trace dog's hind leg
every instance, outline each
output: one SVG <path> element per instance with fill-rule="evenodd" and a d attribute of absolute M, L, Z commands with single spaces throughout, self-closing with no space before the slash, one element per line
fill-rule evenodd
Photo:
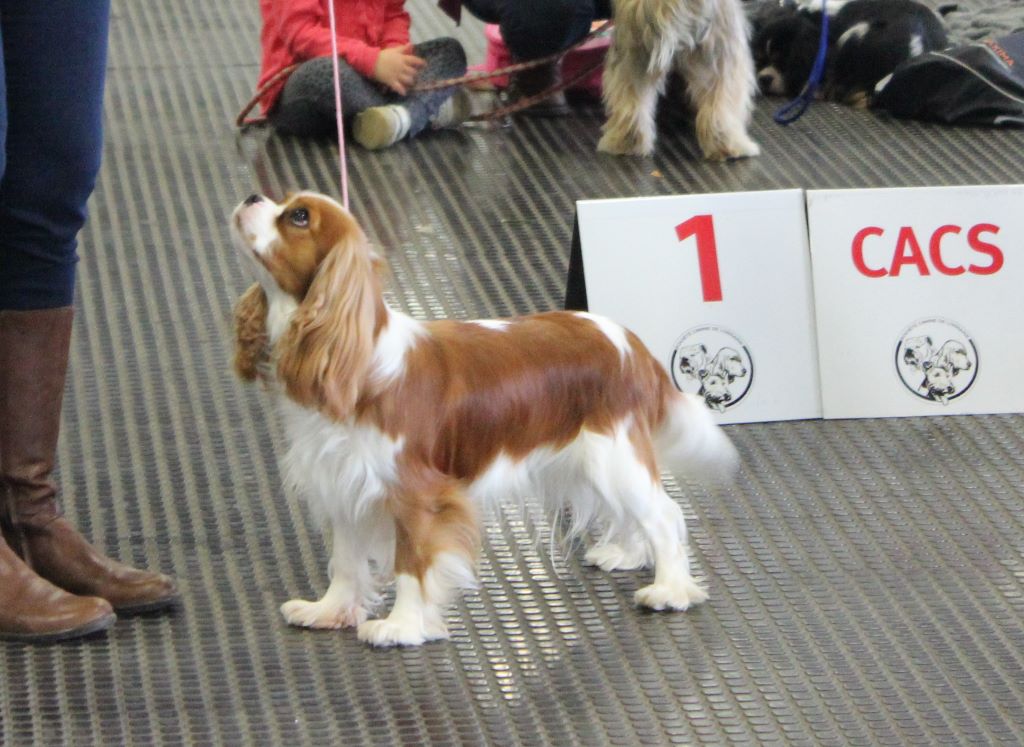
<path fill-rule="evenodd" d="M 715 16 L 704 38 L 691 50 L 680 51 L 676 60 L 677 69 L 687 86 L 687 91 L 696 112 L 696 135 L 705 158 L 712 160 L 724 160 L 758 155 L 761 148 L 749 137 L 748 128 L 756 88 L 755 71 L 749 44 L 746 20 L 738 0 L 722 0 L 714 5 Z"/>
<path fill-rule="evenodd" d="M 607 570 L 646 566 L 652 559 L 654 563 L 654 582 L 636 592 L 637 604 L 657 610 L 667 609 L 684 610 L 705 600 L 708 596 L 692 577 L 687 552 L 687 532 L 683 512 L 664 490 L 656 464 L 649 429 L 634 423 L 622 427 L 597 446 L 588 463 L 593 465 L 588 476 L 605 507 L 602 519 L 606 527 L 605 537 L 587 553 L 586 560 Z"/>
<path fill-rule="evenodd" d="M 422 482 L 418 488 L 392 500 L 391 509 L 395 519 L 395 573 L 396 589 L 393 607 L 386 618 L 364 622 L 358 628 L 358 638 L 377 646 L 419 645 L 427 641 L 448 638 L 448 632 L 443 617 L 444 608 L 455 589 L 475 586 L 475 561 L 478 550 L 479 532 L 476 518 L 464 493 L 453 485 L 434 480 L 434 485 L 424 490 Z"/>
<path fill-rule="evenodd" d="M 670 69 L 676 45 L 676 38 L 670 23 L 665 19 L 646 19 L 640 7 L 633 9 L 629 6 L 639 5 L 635 0 L 616 4 L 616 29 L 606 63 L 603 81 L 603 99 L 608 118 L 602 129 L 603 135 L 598 144 L 599 151 L 622 155 L 649 155 L 653 150 L 656 137 L 655 115 L 659 96 L 664 90 L 666 77 Z"/>
<path fill-rule="evenodd" d="M 634 570 L 644 568 L 650 564 L 649 552 L 644 536 L 635 533 L 625 538 L 604 538 L 590 547 L 584 555 L 585 562 L 598 567 L 605 571 L 624 570 Z"/>
<path fill-rule="evenodd" d="M 637 518 L 653 552 L 655 565 L 655 574 L 653 583 L 636 591 L 635 599 L 638 604 L 656 610 L 685 610 L 706 600 L 707 594 L 691 575 L 688 554 L 687 532 L 682 511 L 659 484 L 653 487 L 643 516 Z"/>
<path fill-rule="evenodd" d="M 317 601 L 291 600 L 282 605 L 281 612 L 288 624 L 303 627 L 322 629 L 335 629 L 358 626 L 367 619 L 367 607 L 376 602 L 376 593 L 370 571 L 367 549 L 365 527 L 358 532 L 343 523 L 335 523 L 332 530 L 332 551 L 329 567 L 330 584 L 324 596 Z"/>

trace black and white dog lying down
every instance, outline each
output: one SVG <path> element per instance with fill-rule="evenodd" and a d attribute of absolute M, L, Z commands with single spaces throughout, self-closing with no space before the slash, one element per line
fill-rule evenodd
<path fill-rule="evenodd" d="M 954 5 L 941 6 L 937 11 L 915 0 L 827 0 L 826 6 L 829 17 L 829 40 L 822 94 L 826 99 L 857 106 L 868 106 L 877 83 L 893 72 L 903 62 L 926 52 L 947 47 L 949 43 L 942 17 L 955 9 Z M 761 93 L 793 97 L 799 94 L 808 80 L 818 51 L 821 22 L 821 0 L 769 0 L 755 12 L 752 48 Z"/>

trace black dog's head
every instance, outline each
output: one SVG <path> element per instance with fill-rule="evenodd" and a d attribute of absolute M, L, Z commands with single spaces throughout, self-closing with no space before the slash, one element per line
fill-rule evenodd
<path fill-rule="evenodd" d="M 753 18 L 752 48 L 758 85 L 762 93 L 795 97 L 800 93 L 809 78 L 819 46 L 821 16 L 820 12 L 809 12 L 789 3 L 782 4 L 768 3 Z"/>

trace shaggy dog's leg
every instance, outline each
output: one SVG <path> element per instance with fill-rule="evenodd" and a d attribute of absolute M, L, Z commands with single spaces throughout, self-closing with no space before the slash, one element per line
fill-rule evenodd
<path fill-rule="evenodd" d="M 675 13 L 658 13 L 654 5 L 674 6 L 678 3 L 652 3 L 648 0 L 619 0 L 615 6 L 616 29 L 607 60 L 603 81 L 603 98 L 608 119 L 602 129 L 604 133 L 598 145 L 598 151 L 627 155 L 648 155 L 653 151 L 656 134 L 655 116 L 658 98 L 664 90 L 666 76 L 670 69 L 677 44 Z"/>
<path fill-rule="evenodd" d="M 738 0 L 717 0 L 712 11 L 715 15 L 705 37 L 692 50 L 680 50 L 677 59 L 677 68 L 687 85 L 687 90 L 696 111 L 696 131 L 698 142 L 705 157 L 711 160 L 722 160 L 759 155 L 761 149 L 749 136 L 747 130 L 756 87 L 754 66 L 749 45 L 747 24 Z"/>

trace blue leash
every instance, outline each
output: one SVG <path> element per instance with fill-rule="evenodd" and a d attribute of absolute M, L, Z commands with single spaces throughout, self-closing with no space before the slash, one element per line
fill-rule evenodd
<path fill-rule="evenodd" d="M 822 0 L 822 14 L 821 31 L 818 50 L 813 67 L 807 82 L 799 95 L 778 109 L 773 115 L 774 121 L 781 125 L 788 125 L 800 118 L 812 102 L 824 75 L 828 43 L 828 36 L 829 22 L 827 10 L 827 0 Z"/>

